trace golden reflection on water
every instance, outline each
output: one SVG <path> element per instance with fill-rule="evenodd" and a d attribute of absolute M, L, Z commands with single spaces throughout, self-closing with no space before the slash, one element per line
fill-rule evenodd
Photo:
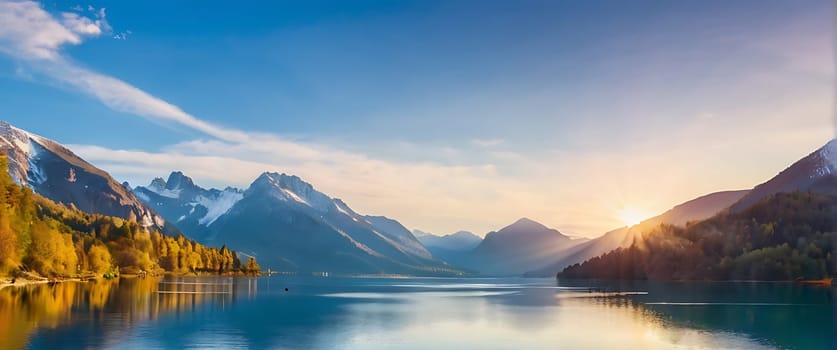
<path fill-rule="evenodd" d="M 187 312 L 209 300 L 213 301 L 228 302 L 233 296 L 234 291 L 230 281 L 214 283 L 199 283 L 183 282 L 179 279 L 174 282 L 164 282 L 159 278 L 127 278 L 111 280 L 99 280 L 88 282 L 68 282 L 53 284 L 39 284 L 23 286 L 12 286 L 0 289 L 0 348 L 19 349 L 25 347 L 30 336 L 38 327 L 54 329 L 68 323 L 86 309 L 91 318 L 118 320 L 128 327 L 137 322 L 156 319 L 162 314 L 168 312 Z"/>
<path fill-rule="evenodd" d="M 395 344 L 409 344 L 409 348 L 438 348 L 442 339 L 445 348 L 470 349 L 545 349 L 560 348 L 583 349 L 668 349 L 677 348 L 700 349 L 756 349 L 769 347 L 744 336 L 729 333 L 720 336 L 716 333 L 673 325 L 660 315 L 634 302 L 631 298 L 595 293 L 552 293 L 553 302 L 534 306 L 520 305 L 511 297 L 507 302 L 483 298 L 468 298 L 468 307 L 462 307 L 463 301 L 457 298 L 413 298 L 414 302 L 374 307 L 356 304 L 345 323 L 349 329 L 340 333 L 352 335 L 349 339 L 336 341 L 343 349 L 386 349 Z M 406 320 L 391 317 L 393 313 L 410 315 Z M 527 299 L 538 297 L 526 294 Z"/>

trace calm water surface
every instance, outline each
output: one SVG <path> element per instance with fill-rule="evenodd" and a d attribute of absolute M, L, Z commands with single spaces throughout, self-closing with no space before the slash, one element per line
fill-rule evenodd
<path fill-rule="evenodd" d="M 439 279 L 329 278 L 275 276 L 259 278 L 153 278 L 5 288 L 0 291 L 0 348 L 60 349 L 64 348 L 149 349 L 213 348 L 296 349 L 446 349 L 605 349 L 742 348 L 837 349 L 835 314 L 836 289 L 792 284 L 741 283 L 608 283 L 584 281 L 560 282 L 550 279 Z"/>

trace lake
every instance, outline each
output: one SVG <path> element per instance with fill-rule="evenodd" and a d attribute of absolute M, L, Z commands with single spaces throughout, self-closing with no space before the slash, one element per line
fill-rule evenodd
<path fill-rule="evenodd" d="M 17 349 L 107 348 L 120 349 L 242 348 L 265 349 L 471 349 L 601 349 L 742 348 L 837 349 L 835 305 L 836 289 L 787 283 L 674 283 L 557 281 L 553 279 L 483 278 L 353 278 L 276 276 L 256 278 L 193 278 L 169 277 L 10 287 L 0 290 L 0 348 Z"/>

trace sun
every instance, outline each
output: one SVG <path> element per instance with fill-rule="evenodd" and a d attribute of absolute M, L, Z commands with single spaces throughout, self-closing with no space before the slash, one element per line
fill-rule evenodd
<path fill-rule="evenodd" d="M 625 225 L 630 227 L 638 224 L 650 216 L 647 213 L 640 210 L 633 208 L 627 207 L 622 209 L 619 213 L 619 219 L 622 220 Z"/>

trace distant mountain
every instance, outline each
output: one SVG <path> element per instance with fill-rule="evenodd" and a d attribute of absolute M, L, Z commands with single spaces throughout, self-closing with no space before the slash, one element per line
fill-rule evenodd
<path fill-rule="evenodd" d="M 523 218 L 510 225 L 498 231 L 488 233 L 482 241 L 471 251 L 464 255 L 457 261 L 449 262 L 455 266 L 460 266 L 477 271 L 484 275 L 519 275 L 550 263 L 563 251 L 585 241 L 581 239 L 572 239 L 562 234 L 557 230 L 548 228 L 541 224 L 529 219 Z"/>
<path fill-rule="evenodd" d="M 415 229 L 411 231 L 413 232 L 412 233 L 417 239 L 421 239 L 422 237 L 431 236 L 436 236 L 436 235 L 431 233 L 416 229 Z"/>
<path fill-rule="evenodd" d="M 749 207 L 767 196 L 782 192 L 809 192 L 828 195 L 837 195 L 837 139 L 832 139 L 827 144 L 805 157 L 799 160 L 783 171 L 769 180 L 755 187 L 745 196 L 730 208 L 734 213 Z"/>
<path fill-rule="evenodd" d="M 139 186 L 135 187 L 133 191 L 137 197 L 154 209 L 169 221 L 174 223 L 184 232 L 191 237 L 205 237 L 209 235 L 208 226 L 231 209 L 233 205 L 243 198 L 243 190 L 229 187 L 223 190 L 202 188 L 194 184 L 193 180 L 178 170 L 170 174 L 167 180 L 157 177 L 147 187 Z"/>
<path fill-rule="evenodd" d="M 528 272 L 526 276 L 541 277 L 553 276 L 564 268 L 570 265 L 583 262 L 589 259 L 606 253 L 618 248 L 629 247 L 637 238 L 637 234 L 663 224 L 683 226 L 687 223 L 703 220 L 713 216 L 724 210 L 747 194 L 750 190 L 738 190 L 736 191 L 725 191 L 708 194 L 678 205 L 658 216 L 651 218 L 631 227 L 623 227 L 610 231 L 599 237 L 562 252 L 553 263 L 534 271 Z"/>
<path fill-rule="evenodd" d="M 440 236 L 414 229 L 413 233 L 416 238 L 431 252 L 434 257 L 447 262 L 453 265 L 461 264 L 467 258 L 470 253 L 482 240 L 482 238 L 468 231 L 459 231 L 455 233 Z"/>
<path fill-rule="evenodd" d="M 0 121 L 0 149 L 9 157 L 9 174 L 15 183 L 29 188 L 48 199 L 68 205 L 88 213 L 95 213 L 118 217 L 139 223 L 142 227 L 163 232 L 174 232 L 175 228 L 167 224 L 163 218 L 137 198 L 129 189 L 112 178 L 109 174 L 85 161 L 57 142 L 19 129 L 4 121 Z"/>
<path fill-rule="evenodd" d="M 183 173 L 175 172 L 166 180 L 156 179 L 148 186 L 134 189 L 140 197 L 168 218 L 177 222 L 186 234 L 199 241 L 208 243 L 225 242 L 245 253 L 255 255 L 263 268 L 287 271 L 346 273 L 397 273 L 424 275 L 457 274 L 443 262 L 435 259 L 399 222 L 383 217 L 364 216 L 355 212 L 344 202 L 321 193 L 298 177 L 275 173 L 263 173 L 244 191 L 233 188 L 222 190 L 201 188 Z"/>
<path fill-rule="evenodd" d="M 414 230 L 413 233 L 420 242 L 431 251 L 434 248 L 439 248 L 454 251 L 466 251 L 474 249 L 482 240 L 482 238 L 468 231 L 460 231 L 450 234 L 440 236 L 418 230 Z"/>

